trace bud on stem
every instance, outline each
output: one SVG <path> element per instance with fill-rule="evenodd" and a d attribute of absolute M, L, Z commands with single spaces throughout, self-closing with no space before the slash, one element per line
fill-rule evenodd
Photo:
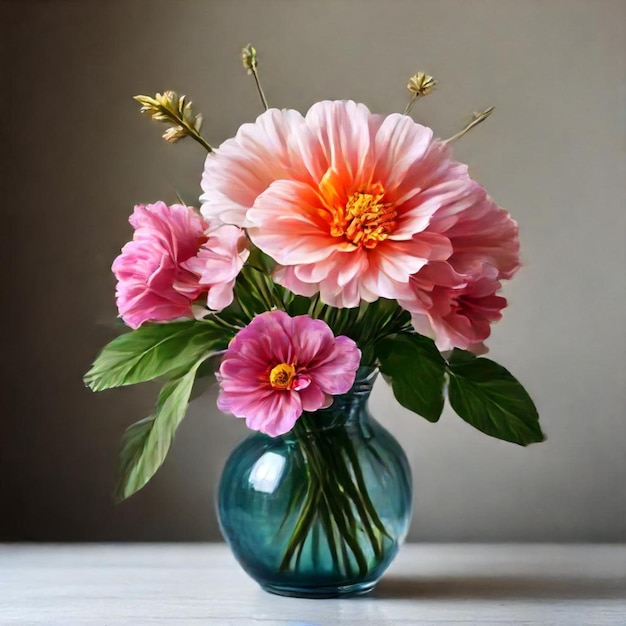
<path fill-rule="evenodd" d="M 435 89 L 437 82 L 433 77 L 423 72 L 418 72 L 418 73 L 410 77 L 407 88 L 412 95 L 411 98 L 407 104 L 403 113 L 405 115 L 409 114 L 418 98 L 428 95 Z"/>
<path fill-rule="evenodd" d="M 213 149 L 209 144 L 200 134 L 202 122 L 202 116 L 193 114 L 191 101 L 187 101 L 184 95 L 179 97 L 174 91 L 167 91 L 162 94 L 158 93 L 153 97 L 142 95 L 134 96 L 134 99 L 142 105 L 141 112 L 150 114 L 153 120 L 173 124 L 162 135 L 163 139 L 169 143 L 174 143 L 188 136 L 191 137 L 203 146 L 210 153 Z"/>
<path fill-rule="evenodd" d="M 244 69 L 246 69 L 248 74 L 252 74 L 255 80 L 256 85 L 263 107 L 267 111 L 269 107 L 268 103 L 261 85 L 260 79 L 258 73 L 258 62 L 256 49 L 249 43 L 245 48 L 242 49 L 242 60 Z"/>

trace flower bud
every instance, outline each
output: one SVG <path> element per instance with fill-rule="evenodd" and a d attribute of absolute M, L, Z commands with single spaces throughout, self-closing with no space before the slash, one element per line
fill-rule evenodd
<path fill-rule="evenodd" d="M 199 135 L 202 123 L 202 115 L 194 115 L 191 101 L 188 101 L 184 95 L 180 96 L 171 89 L 162 93 L 156 93 L 154 97 L 142 95 L 135 96 L 134 99 L 141 104 L 141 112 L 150 114 L 153 120 L 173 124 L 163 135 L 163 139 L 169 143 L 173 143 L 187 136 Z"/>
<path fill-rule="evenodd" d="M 244 68 L 248 70 L 248 74 L 251 74 L 256 69 L 258 64 L 257 57 L 257 53 L 255 48 L 249 43 L 245 48 L 242 49 L 242 60 Z"/>
<path fill-rule="evenodd" d="M 437 84 L 437 82 L 433 77 L 422 72 L 419 72 L 410 78 L 407 87 L 410 92 L 419 96 L 424 96 L 429 94 L 433 91 Z"/>

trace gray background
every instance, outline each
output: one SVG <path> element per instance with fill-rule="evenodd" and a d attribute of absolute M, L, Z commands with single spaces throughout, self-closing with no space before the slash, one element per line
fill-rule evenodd
<path fill-rule="evenodd" d="M 142 118 L 130 96 L 173 88 L 189 95 L 205 115 L 205 135 L 216 145 L 261 112 L 252 80 L 240 67 L 240 48 L 251 40 L 260 52 L 262 79 L 271 104 L 305 110 L 316 100 L 353 98 L 382 113 L 404 108 L 407 76 L 422 68 L 440 79 L 440 90 L 416 106 L 415 117 L 444 137 L 456 131 L 473 111 L 496 105 L 493 117 L 456 145 L 457 158 L 471 163 L 471 173 L 520 222 L 524 267 L 504 291 L 511 304 L 490 340 L 491 356 L 516 374 L 536 400 L 549 441 L 524 449 L 487 438 L 448 413 L 434 426 L 398 407 L 382 381 L 375 388 L 371 409 L 402 442 L 411 460 L 416 484 L 411 540 L 494 540 L 613 541 L 625 538 L 625 254 L 625 170 L 626 2 L 603 0 L 265 1 L 131 1 L 121 2 L 5 2 L 1 3 L 3 263 L 3 404 L 0 439 L 0 540 L 190 540 L 219 538 L 212 501 L 218 476 L 228 452 L 245 434 L 243 423 L 217 413 L 214 390 L 193 403 L 165 466 L 146 489 L 117 508 L 110 501 L 118 442 L 125 426 L 149 413 L 157 388 L 149 385 L 94 395 L 82 387 L 81 377 L 99 348 L 117 334 L 110 263 L 132 232 L 126 221 L 134 202 L 174 201 L 176 189 L 196 195 L 204 153 L 195 143 L 169 146 L 160 140 L 162 128 Z"/>

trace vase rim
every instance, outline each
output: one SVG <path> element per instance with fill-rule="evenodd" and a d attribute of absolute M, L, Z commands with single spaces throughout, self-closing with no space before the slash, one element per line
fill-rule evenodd
<path fill-rule="evenodd" d="M 355 382 L 365 382 L 369 382 L 373 383 L 377 376 L 379 372 L 378 366 L 360 366 L 357 371 Z"/>

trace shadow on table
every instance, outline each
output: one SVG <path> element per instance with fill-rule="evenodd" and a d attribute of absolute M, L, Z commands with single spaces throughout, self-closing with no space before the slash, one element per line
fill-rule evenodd
<path fill-rule="evenodd" d="M 548 599 L 626 599 L 626 581 L 606 580 L 601 579 L 588 581 L 534 577 L 506 576 L 496 577 L 467 576 L 431 578 L 422 577 L 418 578 L 396 577 L 392 576 L 384 576 L 370 596 L 385 599 L 440 599 L 457 600 Z"/>

